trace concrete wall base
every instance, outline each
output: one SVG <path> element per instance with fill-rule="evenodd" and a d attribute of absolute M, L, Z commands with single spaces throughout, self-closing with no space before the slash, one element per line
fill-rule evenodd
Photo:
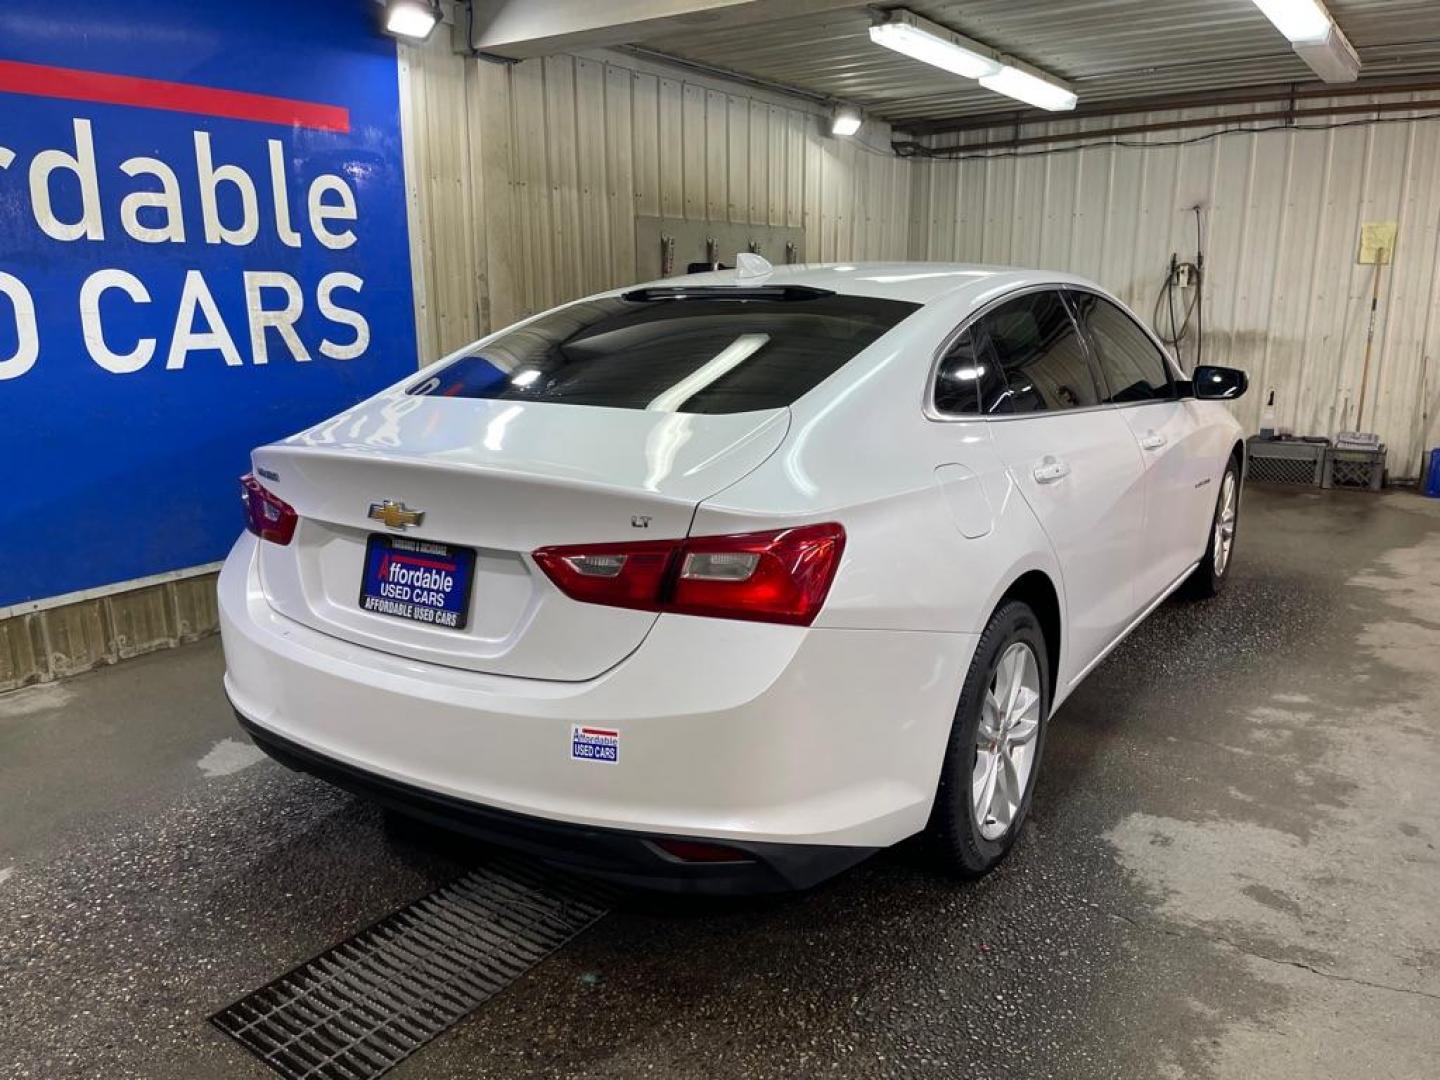
<path fill-rule="evenodd" d="M 0 692 L 59 679 L 163 649 L 197 640 L 218 631 L 215 571 L 0 619 Z"/>

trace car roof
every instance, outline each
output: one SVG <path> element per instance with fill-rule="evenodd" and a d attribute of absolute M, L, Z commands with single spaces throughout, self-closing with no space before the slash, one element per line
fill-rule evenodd
<path fill-rule="evenodd" d="M 1043 284 L 1076 285 L 1104 292 L 1087 280 L 1063 273 L 1025 268 L 968 263 L 871 261 L 867 262 L 779 265 L 766 275 L 740 278 L 735 269 L 675 276 L 647 283 L 652 286 L 725 286 L 798 285 L 829 290 L 846 295 L 868 296 L 926 305 L 943 298 L 950 301 L 977 303 L 1016 288 Z"/>

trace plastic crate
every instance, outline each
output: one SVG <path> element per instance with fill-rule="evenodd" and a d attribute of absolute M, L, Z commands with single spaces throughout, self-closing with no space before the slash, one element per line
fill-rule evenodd
<path fill-rule="evenodd" d="M 1343 449 L 1375 450 L 1383 449 L 1378 434 L 1365 432 L 1339 432 L 1334 437 L 1333 444 L 1336 448 Z"/>
<path fill-rule="evenodd" d="M 1380 491 L 1383 485 L 1386 452 L 1383 448 L 1371 450 L 1329 448 L 1325 451 L 1322 478 L 1322 488 L 1342 488 Z"/>
<path fill-rule="evenodd" d="M 1246 480 L 1250 482 L 1313 486 L 1321 485 L 1323 457 L 1327 447 L 1324 443 L 1295 440 L 1272 440 L 1258 438 L 1248 439 Z"/>

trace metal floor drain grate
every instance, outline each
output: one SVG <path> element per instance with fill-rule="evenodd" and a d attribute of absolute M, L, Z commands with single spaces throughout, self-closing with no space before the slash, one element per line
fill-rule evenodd
<path fill-rule="evenodd" d="M 210 1017 L 212 1022 L 283 1076 L 295 1080 L 366 1080 L 379 1076 L 433 1039 L 604 914 L 612 894 L 604 885 L 579 881 L 542 868 L 506 860 L 473 870 Z"/>

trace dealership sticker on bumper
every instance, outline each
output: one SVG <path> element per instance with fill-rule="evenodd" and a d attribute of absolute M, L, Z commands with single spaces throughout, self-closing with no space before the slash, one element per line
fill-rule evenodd
<path fill-rule="evenodd" d="M 618 763 L 619 734 L 617 730 L 574 725 L 572 729 L 571 758 L 575 760 L 613 764 Z"/>

